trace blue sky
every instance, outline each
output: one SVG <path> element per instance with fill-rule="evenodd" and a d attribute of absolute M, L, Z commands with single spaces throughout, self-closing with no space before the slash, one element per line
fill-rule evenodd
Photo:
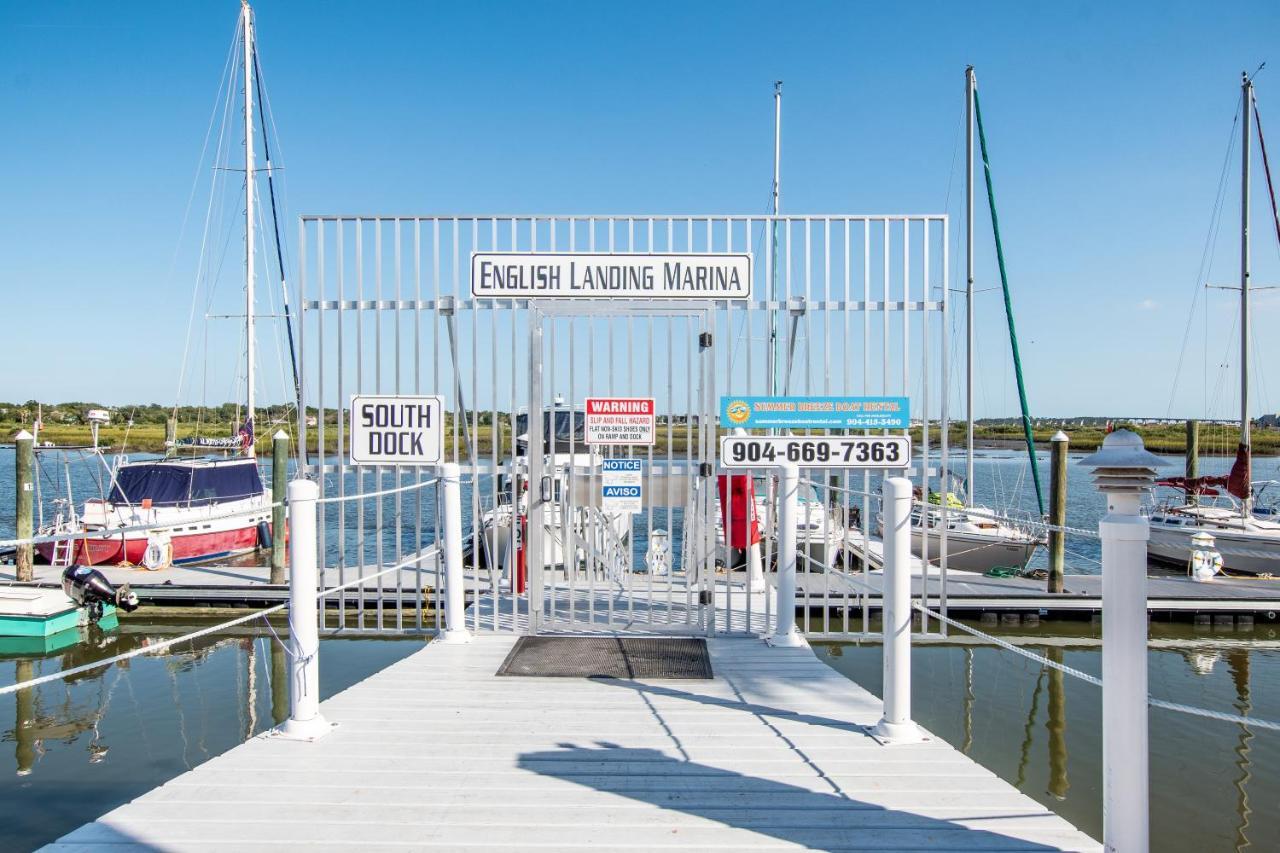
<path fill-rule="evenodd" d="M 1033 413 L 1165 415 L 1237 99 L 1239 72 L 1267 60 L 1280 32 L 1280 4 L 1211 4 L 495 3 L 297 3 L 263 0 L 256 7 L 262 58 L 288 178 L 289 234 L 299 213 L 556 212 L 766 212 L 772 139 L 771 80 L 784 79 L 783 207 L 785 212 L 960 212 L 960 127 L 964 65 L 978 67 Z M 172 402 L 176 391 L 202 210 L 197 209 L 180 242 L 180 226 L 239 5 L 224 3 L 6 3 L 0 7 L 0 101 L 7 127 L 0 139 L 0 266 L 9 368 L 0 378 L 0 398 Z M 1208 300 L 1209 358 L 1202 351 L 1206 320 L 1198 313 L 1172 415 L 1201 415 L 1214 392 L 1235 309 L 1231 294 L 1215 290 Z M 998 293 L 981 296 L 979 415 L 1012 414 L 1016 409 Z M 1280 315 L 1280 296 L 1264 291 L 1256 302 L 1257 415 L 1280 405 L 1265 387 L 1280 346 L 1270 332 Z M 1280 262 L 1259 171 L 1255 192 L 1255 284 L 1280 284 Z M 1238 178 L 1232 161 L 1211 278 L 1236 281 Z M 1280 59 L 1257 78 L 1260 109 L 1280 151 Z M 978 220 L 979 287 L 998 285 L 985 216 Z M 1230 415 L 1236 396 L 1229 388 L 1216 393 L 1215 414 Z"/>

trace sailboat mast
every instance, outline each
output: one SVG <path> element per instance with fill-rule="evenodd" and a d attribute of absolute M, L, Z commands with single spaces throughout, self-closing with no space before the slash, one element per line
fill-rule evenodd
<path fill-rule="evenodd" d="M 246 0 L 242 0 L 244 67 L 245 184 L 246 344 L 246 379 L 247 413 L 245 425 L 249 438 L 244 452 L 246 456 L 254 457 L 255 407 L 255 374 L 254 293 L 255 208 L 254 201 L 255 151 L 253 137 L 253 30 L 251 8 Z"/>
<path fill-rule="evenodd" d="M 773 220 L 770 231 L 772 244 L 770 278 L 770 300 L 776 302 L 778 251 L 777 229 L 778 223 L 776 218 L 780 211 L 780 160 L 781 130 L 781 103 L 782 81 L 774 81 L 775 123 L 773 172 L 772 191 L 771 195 Z M 777 318 L 775 310 L 769 309 L 768 395 L 776 394 L 777 386 Z"/>
<path fill-rule="evenodd" d="M 1252 84 L 1247 75 L 1243 77 L 1242 89 L 1243 93 L 1241 215 L 1241 356 L 1241 444 L 1250 445 L 1249 389 L 1249 363 L 1251 336 L 1250 317 L 1250 236 L 1250 162 L 1251 108 L 1253 95 Z"/>
<path fill-rule="evenodd" d="M 965 492 L 971 503 L 974 478 L 974 306 L 974 228 L 973 221 L 974 199 L 974 146 L 973 127 L 974 71 L 973 66 L 967 66 L 965 73 L 966 126 L 966 311 L 966 471 Z"/>

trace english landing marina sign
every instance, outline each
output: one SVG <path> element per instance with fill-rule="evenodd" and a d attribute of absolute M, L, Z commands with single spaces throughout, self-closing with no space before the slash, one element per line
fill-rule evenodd
<path fill-rule="evenodd" d="M 473 297 L 514 299 L 543 298 L 706 299 L 746 299 L 751 296 L 752 258 L 750 254 L 717 253 L 695 254 L 545 253 L 473 252 L 471 256 L 471 292 Z"/>

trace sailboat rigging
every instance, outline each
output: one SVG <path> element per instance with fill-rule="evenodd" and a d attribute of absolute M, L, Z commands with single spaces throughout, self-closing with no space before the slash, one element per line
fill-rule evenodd
<path fill-rule="evenodd" d="M 1257 511 L 1251 475 L 1251 434 L 1249 362 L 1252 348 L 1251 307 L 1251 133 L 1256 122 L 1278 241 L 1280 237 L 1280 224 L 1251 76 L 1242 73 L 1241 148 L 1240 339 L 1240 437 L 1232 469 L 1227 476 L 1181 477 L 1162 480 L 1159 484 L 1183 491 L 1182 504 L 1163 504 L 1151 512 L 1148 556 L 1156 561 L 1185 565 L 1192 551 L 1192 536 L 1208 533 L 1212 537 L 1227 569 L 1248 573 L 1272 573 L 1280 566 L 1280 525 L 1271 514 Z M 1221 504 L 1218 488 L 1224 488 L 1234 503 Z"/>
<path fill-rule="evenodd" d="M 130 462 L 119 456 L 112 474 L 109 494 L 85 502 L 82 513 L 69 512 L 40 532 L 45 535 L 76 534 L 69 548 L 65 542 L 40 544 L 36 549 L 46 561 L 57 564 L 140 564 L 155 570 L 177 563 L 197 563 L 248 552 L 271 542 L 271 491 L 264 486 L 255 456 L 257 410 L 255 313 L 256 175 L 255 114 L 263 118 L 264 147 L 266 131 L 255 39 L 253 11 L 247 1 L 243 0 L 236 37 L 242 50 L 244 146 L 244 224 L 245 356 L 244 415 L 235 438 L 173 443 L 177 446 L 216 447 L 228 452 L 222 456 L 164 458 Z M 282 285 L 286 283 L 278 225 L 275 232 Z M 294 391 L 299 390 L 294 358 Z M 293 356 L 292 329 L 289 325 L 290 351 Z M 261 100 L 255 113 L 254 94 Z"/>

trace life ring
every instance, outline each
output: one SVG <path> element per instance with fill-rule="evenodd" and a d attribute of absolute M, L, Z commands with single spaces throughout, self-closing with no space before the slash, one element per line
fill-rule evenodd
<path fill-rule="evenodd" d="M 151 534 L 148 539 L 142 562 L 143 566 L 152 572 L 168 568 L 172 565 L 172 544 L 168 534 Z"/>

